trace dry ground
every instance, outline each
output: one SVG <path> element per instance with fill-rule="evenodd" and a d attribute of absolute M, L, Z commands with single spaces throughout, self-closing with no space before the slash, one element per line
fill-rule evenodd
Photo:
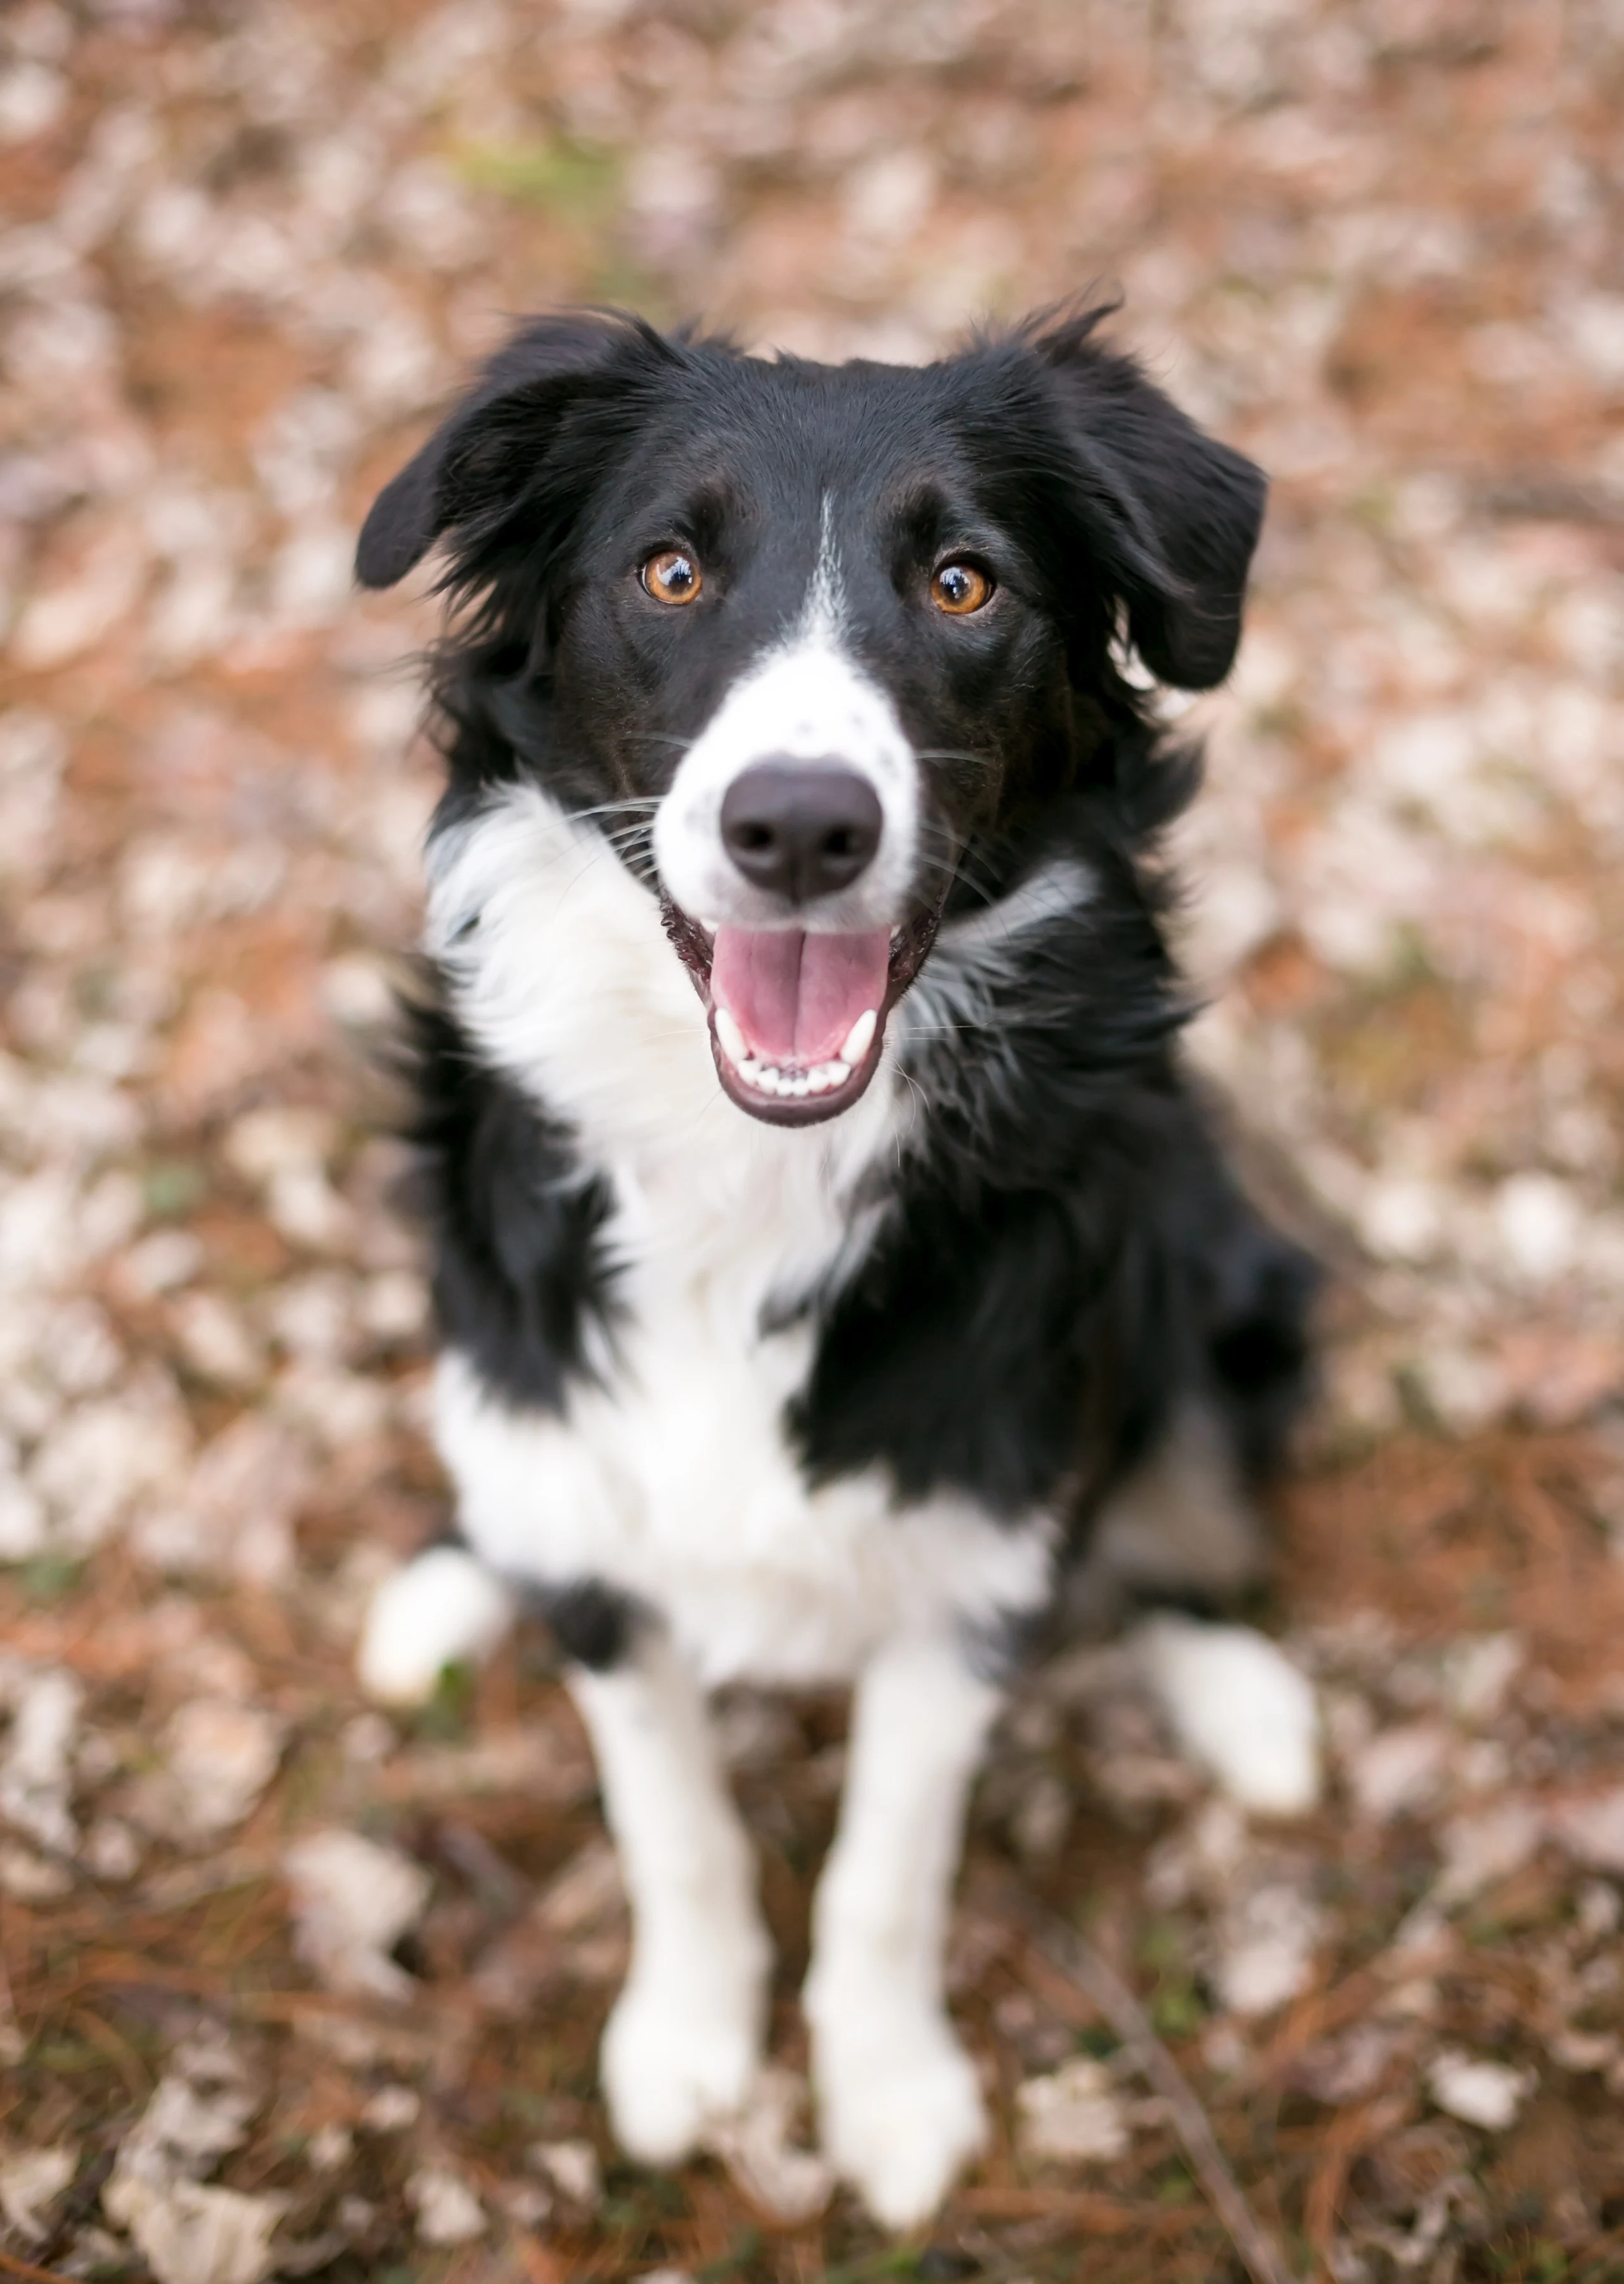
<path fill-rule="evenodd" d="M 1347 2280 L 1624 2277 L 1624 18 L 1614 0 L 457 0 L 13 1 L 0 18 L 1 622 L 9 631 L 0 748 L 0 2272 L 246 2284 L 264 2274 L 406 2279 L 1215 2278 L 1237 2273 L 1230 2244 L 1130 2056 L 1023 1933 L 1034 1903 L 1081 1925 L 1136 1988 L 1292 2271 Z M 353 598 L 347 564 L 357 512 L 507 310 L 609 297 L 810 352 L 927 356 L 978 312 L 1010 315 L 1106 278 L 1127 290 L 1121 333 L 1277 480 L 1247 651 L 1211 718 L 1212 786 L 1185 839 L 1191 962 L 1222 992 L 1196 1045 L 1240 1107 L 1256 1172 L 1336 1265 L 1325 1409 L 1283 1510 L 1277 1622 L 1319 1678 L 1336 1781 L 1319 1817 L 1250 1832 L 1179 1768 L 1110 1656 L 1074 1661 L 1014 1710 L 980 1794 L 953 1956 L 956 2002 L 997 2094 L 999 2144 L 924 2245 L 893 2252 L 770 2131 L 666 2179 L 617 2162 L 595 2095 L 591 2051 L 625 1942 L 582 1744 L 537 1637 L 409 1725 L 367 1710 L 348 1678 L 355 1616 L 381 1567 L 436 1526 L 445 1497 L 423 1440 L 424 1298 L 368 1057 L 415 914 L 416 846 L 433 788 L 408 668 L 427 606 Z M 793 2072 L 807 1901 L 839 1774 L 839 1708 L 738 1702 L 728 1732 L 785 1959 L 774 2053 Z"/>

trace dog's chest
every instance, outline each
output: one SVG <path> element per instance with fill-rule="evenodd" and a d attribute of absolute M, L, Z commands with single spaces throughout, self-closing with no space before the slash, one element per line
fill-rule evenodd
<path fill-rule="evenodd" d="M 1020 1528 L 993 1521 L 967 1499 L 943 1498 L 899 1508 L 886 1471 L 873 1466 L 824 1483 L 808 1480 L 785 1418 L 813 1365 L 818 1335 L 816 1306 L 796 1306 L 861 1257 L 878 1208 L 857 1204 L 813 1136 L 784 1136 L 740 1122 L 744 1137 L 605 1164 L 616 1202 L 605 1232 L 617 1305 L 591 1378 L 573 1387 L 562 1418 L 490 1402 L 461 1360 L 448 1358 L 440 1389 L 441 1445 L 460 1490 L 464 1529 L 479 1553 L 502 1570 L 557 1587 L 592 1579 L 660 1613 L 707 1679 L 812 1684 L 849 1678 L 879 1642 L 907 1628 L 981 1624 L 1042 1599 L 1051 1534 L 1043 1517 Z"/>
<path fill-rule="evenodd" d="M 439 1386 L 439 1441 L 459 1489 L 464 1530 L 496 1567 L 557 1586 L 597 1579 L 659 1609 L 708 1677 L 813 1681 L 849 1676 L 875 1643 L 903 1625 L 979 1618 L 1038 1600 L 1046 1581 L 1048 1527 L 995 1524 L 968 1499 L 941 1498 L 897 1511 L 889 1476 L 878 1465 L 816 1486 L 808 1480 L 787 1428 L 786 1410 L 815 1361 L 819 1303 L 861 1263 L 883 1212 L 884 1174 L 903 1146 L 910 1093 L 888 1058 L 862 1100 L 830 1126 L 791 1131 L 754 1122 L 726 1101 L 714 1073 L 703 1013 L 663 936 L 652 900 L 533 793 L 516 793 L 442 852 L 430 936 L 455 989 L 459 1015 L 480 1048 L 575 1134 L 583 1172 L 600 1178 L 613 1203 L 599 1239 L 613 1303 L 588 1376 L 574 1382 L 562 1415 L 514 1409 L 491 1397 L 462 1358 L 449 1357 Z"/>
<path fill-rule="evenodd" d="M 825 1489 L 809 1484 L 787 1427 L 788 1409 L 811 1372 L 818 1331 L 810 1296 L 861 1253 L 871 1216 L 837 1194 L 821 1152 L 774 1146 L 811 1139 L 746 1129 L 743 1147 L 680 1154 L 613 1175 L 617 1209 L 605 1234 L 617 1272 L 619 1309 L 602 1390 L 571 1405 L 573 1428 L 628 1485 L 605 1557 L 628 1585 L 674 1615 L 682 1630 L 703 1636 L 700 1654 L 723 1669 L 844 1670 L 853 1662 L 871 1601 L 899 1551 L 887 1485 L 877 1470 Z"/>

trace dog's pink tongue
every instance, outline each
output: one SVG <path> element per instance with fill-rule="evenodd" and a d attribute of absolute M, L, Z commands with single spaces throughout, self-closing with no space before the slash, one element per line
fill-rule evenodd
<path fill-rule="evenodd" d="M 785 931 L 760 932 L 723 927 L 715 933 L 711 976 L 712 1000 L 732 1016 L 757 1056 L 772 1063 L 807 1066 L 835 1058 L 858 1016 L 884 1005 L 889 964 L 889 930 L 831 935 Z"/>

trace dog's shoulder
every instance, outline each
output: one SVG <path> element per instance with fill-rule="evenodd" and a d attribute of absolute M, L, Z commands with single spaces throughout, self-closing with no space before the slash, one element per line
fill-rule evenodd
<path fill-rule="evenodd" d="M 405 1198 L 429 1235 L 435 1311 L 442 1340 L 466 1357 L 492 1392 L 512 1403 L 556 1411 L 571 1376 L 585 1370 L 608 1325 L 613 1286 L 603 1236 L 613 1205 L 610 1185 L 581 1152 L 575 1136 L 481 1055 L 433 971 L 426 970 L 402 1015 L 402 1058 L 412 1096 L 407 1134 L 414 1155 Z"/>

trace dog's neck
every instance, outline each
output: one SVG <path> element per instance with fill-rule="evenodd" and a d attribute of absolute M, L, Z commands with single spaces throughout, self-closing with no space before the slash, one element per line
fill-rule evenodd
<path fill-rule="evenodd" d="M 734 1284 L 740 1311 L 781 1313 L 841 1274 L 871 1222 L 886 1168 L 894 1166 L 923 1104 L 890 1062 L 852 1110 L 829 1125 L 796 1130 L 761 1124 L 728 1102 L 715 1076 L 703 1008 L 662 927 L 657 902 L 591 823 L 574 818 L 534 785 L 508 786 L 439 835 L 432 851 L 427 948 L 443 974 L 456 1015 L 479 1053 L 573 1134 L 584 1171 L 607 1177 L 616 1198 L 611 1250 L 673 1278 Z"/>

